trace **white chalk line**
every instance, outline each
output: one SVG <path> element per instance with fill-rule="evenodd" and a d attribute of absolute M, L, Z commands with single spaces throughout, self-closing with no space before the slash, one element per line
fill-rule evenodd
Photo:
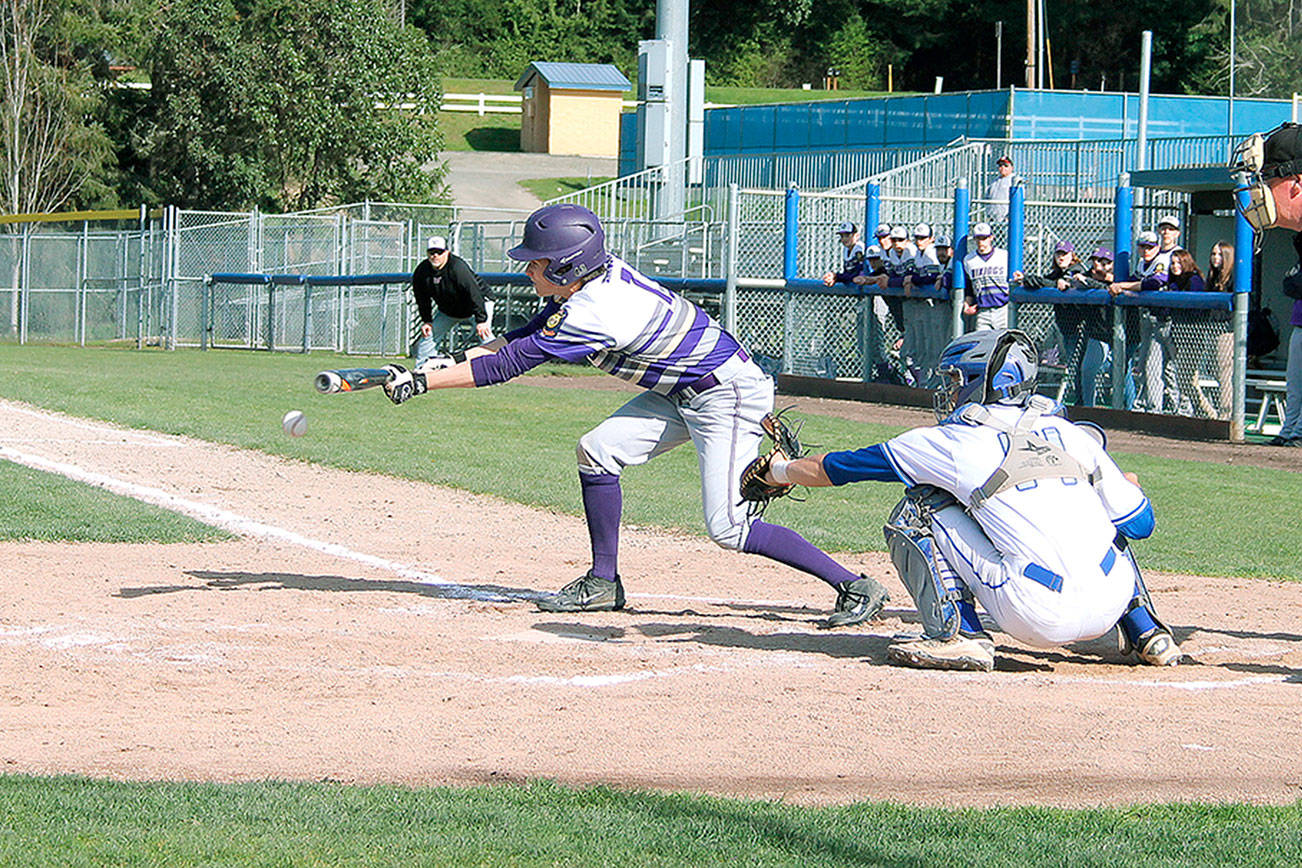
<path fill-rule="evenodd" d="M 315 540 L 205 504 L 187 500 L 163 491 L 112 477 L 65 463 L 0 446 L 0 455 L 18 463 L 56 473 L 197 518 L 236 533 L 294 542 L 316 550 L 397 572 L 405 578 L 411 578 L 424 583 L 477 594 L 474 598 L 486 602 L 506 602 L 524 599 L 477 591 L 410 566 L 381 559 L 334 544 Z M 89 431 L 128 438 L 134 437 L 144 444 L 173 447 L 189 445 L 179 438 L 138 432 L 31 407 L 0 398 L 0 409 Z M 790 600 L 739 599 L 684 595 L 629 593 L 626 597 L 647 600 L 664 600 L 722 606 L 741 605 L 774 608 L 780 607 L 807 608 L 807 602 Z M 65 440 L 0 438 L 0 442 L 45 443 L 74 442 L 85 444 L 90 442 L 71 438 Z M 121 445 L 121 439 L 100 441 L 105 445 Z M 191 506 L 203 514 L 187 511 Z M 236 524 L 221 524 L 223 520 Z"/>
<path fill-rule="evenodd" d="M 522 602 L 521 598 L 486 592 L 445 580 L 433 573 L 333 543 L 322 541 L 245 517 L 221 508 L 180 497 L 162 490 L 87 470 L 78 466 L 22 452 L 7 446 L 0 446 L 0 457 L 34 468 L 57 474 L 181 513 L 238 534 L 286 542 L 390 572 L 401 577 L 451 590 L 468 598 L 484 602 Z M 1222 682 L 1207 681 L 1187 682 L 1107 680 L 1068 677 L 1054 680 L 1101 685 L 1159 687 L 1190 691 L 1231 689 L 1284 681 L 1280 677 L 1259 676 Z M 717 605 L 804 606 L 801 602 L 752 600 L 655 594 L 629 594 L 635 598 L 673 600 Z M 131 433 L 45 411 L 35 410 L 0 399 L 0 407 L 39 418 L 50 419 L 87 430 Z M 171 445 L 176 442 L 151 435 L 138 435 L 143 441 Z M 547 676 L 510 676 L 514 678 L 551 678 Z"/>

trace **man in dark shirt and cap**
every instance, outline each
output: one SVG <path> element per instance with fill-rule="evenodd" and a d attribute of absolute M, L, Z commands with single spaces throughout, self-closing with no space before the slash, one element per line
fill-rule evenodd
<path fill-rule="evenodd" d="M 412 277 L 412 288 L 420 319 L 419 333 L 413 344 L 411 354 L 417 365 L 435 356 L 454 326 L 460 321 L 473 320 L 480 342 L 492 340 L 488 295 L 484 282 L 462 258 L 450 252 L 444 236 L 432 236 L 427 243 L 427 258 L 416 267 Z"/>

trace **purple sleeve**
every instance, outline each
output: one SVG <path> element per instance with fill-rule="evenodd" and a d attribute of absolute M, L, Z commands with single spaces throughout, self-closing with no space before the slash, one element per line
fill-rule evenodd
<path fill-rule="evenodd" d="M 471 359 L 470 363 L 476 387 L 491 385 L 507 381 L 543 363 L 548 357 L 531 334 L 512 340 L 496 352 L 488 355 L 477 356 Z"/>
<path fill-rule="evenodd" d="M 506 340 L 512 341 L 538 331 L 551 315 L 560 309 L 561 304 L 551 297 L 541 310 L 524 325 L 508 332 L 503 335 Z"/>
<path fill-rule="evenodd" d="M 529 334 L 509 342 L 495 353 L 471 358 L 470 363 L 476 386 L 487 386 L 507 381 L 541 364 L 551 358 L 566 361 L 579 361 L 597 352 L 593 348 L 576 345 L 563 347 L 561 352 L 544 347 L 537 335 Z"/>
<path fill-rule="evenodd" d="M 1167 281 L 1164 275 L 1151 275 L 1142 279 L 1139 287 L 1141 291 L 1153 291 L 1165 289 Z"/>

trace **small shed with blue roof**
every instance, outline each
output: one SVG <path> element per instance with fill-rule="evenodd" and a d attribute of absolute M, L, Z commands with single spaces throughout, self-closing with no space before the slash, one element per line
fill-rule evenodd
<path fill-rule="evenodd" d="M 515 83 L 515 89 L 523 92 L 521 138 L 521 150 L 528 152 L 573 155 L 617 157 L 619 153 L 619 126 L 624 93 L 632 89 L 631 83 L 613 64 L 604 64 L 534 61 Z"/>

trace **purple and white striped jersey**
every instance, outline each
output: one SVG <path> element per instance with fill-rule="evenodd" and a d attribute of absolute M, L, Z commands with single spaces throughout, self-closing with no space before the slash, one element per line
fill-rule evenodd
<path fill-rule="evenodd" d="M 619 258 L 611 257 L 605 273 L 588 283 L 562 303 L 552 300 L 525 326 L 505 335 L 509 342 L 496 353 L 471 359 L 477 387 L 507 380 L 551 358 L 569 361 L 586 360 L 615 376 L 661 394 L 673 395 L 713 372 L 742 349 L 737 340 L 695 304 L 641 274 Z"/>

